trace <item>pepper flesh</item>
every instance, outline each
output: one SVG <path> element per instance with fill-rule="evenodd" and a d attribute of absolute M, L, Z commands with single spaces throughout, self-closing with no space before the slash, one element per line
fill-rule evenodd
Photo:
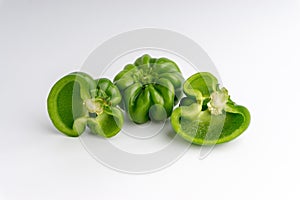
<path fill-rule="evenodd" d="M 211 74 L 207 72 L 201 72 L 193 75 L 185 81 L 183 88 L 186 95 L 180 102 L 180 106 L 173 111 L 171 118 L 171 124 L 174 131 L 188 141 L 195 144 L 202 145 L 212 145 L 230 141 L 242 134 L 248 127 L 250 123 L 250 114 L 247 108 L 236 104 L 231 100 L 227 90 L 224 88 L 219 89 L 219 85 L 217 79 Z"/>

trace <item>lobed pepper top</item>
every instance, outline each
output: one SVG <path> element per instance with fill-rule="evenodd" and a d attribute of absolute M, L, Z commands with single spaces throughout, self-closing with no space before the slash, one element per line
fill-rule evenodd
<path fill-rule="evenodd" d="M 123 70 L 116 75 L 114 79 L 114 82 L 121 92 L 123 99 L 121 106 L 128 112 L 130 119 L 136 123 L 144 123 L 151 119 L 152 120 L 160 121 L 166 119 L 171 115 L 173 108 L 178 102 L 182 95 L 182 87 L 184 79 L 179 68 L 175 62 L 166 58 L 152 58 L 146 54 L 139 58 L 132 64 L 126 65 Z"/>

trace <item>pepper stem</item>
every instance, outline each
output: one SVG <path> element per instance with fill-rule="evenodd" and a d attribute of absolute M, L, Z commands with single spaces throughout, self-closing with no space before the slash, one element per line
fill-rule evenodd
<path fill-rule="evenodd" d="M 212 115 L 218 115 L 222 114 L 222 112 L 225 108 L 227 102 L 229 98 L 228 92 L 226 88 L 222 87 L 221 90 L 216 91 L 211 94 L 210 96 L 210 100 L 207 105 L 208 106 L 208 110 L 210 111 Z"/>
<path fill-rule="evenodd" d="M 103 100 L 100 98 L 94 98 L 90 99 L 86 99 L 83 104 L 85 106 L 89 113 L 96 113 L 97 115 L 101 115 L 99 114 L 103 113 L 103 107 L 108 104 Z"/>
<path fill-rule="evenodd" d="M 133 75 L 136 80 L 141 82 L 141 83 L 145 85 L 153 83 L 156 79 L 157 77 L 157 73 L 154 72 L 152 68 L 147 65 L 143 65 L 136 74 Z"/>

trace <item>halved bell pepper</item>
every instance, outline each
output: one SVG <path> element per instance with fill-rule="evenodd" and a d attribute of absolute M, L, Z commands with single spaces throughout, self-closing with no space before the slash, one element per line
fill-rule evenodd
<path fill-rule="evenodd" d="M 174 131 L 188 141 L 195 144 L 202 145 L 212 145 L 230 141 L 242 134 L 248 127 L 250 122 L 250 114 L 247 108 L 236 104 L 231 100 L 227 90 L 224 88 L 219 88 L 218 80 L 211 74 L 207 72 L 201 72 L 193 75 L 184 82 L 183 90 L 186 95 L 180 102 L 180 106 L 173 111 L 171 118 L 171 123 Z"/>
<path fill-rule="evenodd" d="M 171 115 L 173 108 L 178 102 L 182 95 L 182 87 L 184 79 L 176 63 L 166 58 L 152 58 L 148 55 L 143 55 L 134 62 L 134 64 L 129 64 L 124 67 L 125 68 L 114 77 L 114 82 L 119 89 L 123 97 L 122 99 L 121 107 L 125 109 L 129 115 L 130 119 L 134 122 L 140 124 L 144 123 L 150 120 L 159 121 L 166 119 Z"/>
<path fill-rule="evenodd" d="M 55 83 L 50 92 L 47 101 L 48 114 L 55 127 L 61 132 L 68 136 L 76 137 L 83 133 L 87 125 L 93 133 L 106 137 L 111 137 L 117 134 L 121 129 L 124 120 L 122 111 L 116 107 L 121 101 L 121 95 L 118 89 L 110 80 L 103 78 L 95 80 L 87 74 L 82 72 L 75 72 L 65 76 Z"/>

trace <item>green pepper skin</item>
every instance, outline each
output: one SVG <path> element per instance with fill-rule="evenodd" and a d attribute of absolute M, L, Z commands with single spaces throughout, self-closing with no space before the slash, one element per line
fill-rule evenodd
<path fill-rule="evenodd" d="M 55 127 L 61 132 L 70 137 L 77 137 L 83 133 L 88 125 L 92 133 L 107 137 L 111 137 L 115 135 L 120 131 L 124 121 L 123 114 L 120 109 L 116 107 L 121 101 L 122 97 L 118 89 L 109 79 L 103 78 L 95 80 L 87 74 L 82 72 L 74 72 L 65 76 L 55 83 L 48 96 L 47 103 L 48 113 L 51 120 Z"/>
<path fill-rule="evenodd" d="M 150 120 L 161 121 L 171 116 L 173 108 L 178 102 L 182 95 L 182 87 L 184 80 L 180 70 L 176 63 L 166 58 L 152 58 L 148 55 L 143 55 L 134 62 L 134 64 L 129 64 L 125 66 L 123 70 L 116 75 L 114 79 L 114 83 L 119 89 L 123 97 L 122 99 L 121 107 L 126 110 L 131 120 L 136 123 L 139 124 L 145 123 Z"/>
<path fill-rule="evenodd" d="M 194 144 L 201 145 L 211 145 L 218 144 L 230 141 L 242 134 L 248 127 L 250 123 L 250 114 L 247 108 L 243 106 L 235 104 L 230 98 L 226 89 L 224 88 L 220 89 L 219 87 L 218 80 L 211 74 L 207 72 L 201 72 L 193 75 L 185 81 L 183 88 L 186 97 L 181 99 L 180 106 L 173 111 L 171 118 L 171 124 L 174 131 L 186 140 Z"/>

